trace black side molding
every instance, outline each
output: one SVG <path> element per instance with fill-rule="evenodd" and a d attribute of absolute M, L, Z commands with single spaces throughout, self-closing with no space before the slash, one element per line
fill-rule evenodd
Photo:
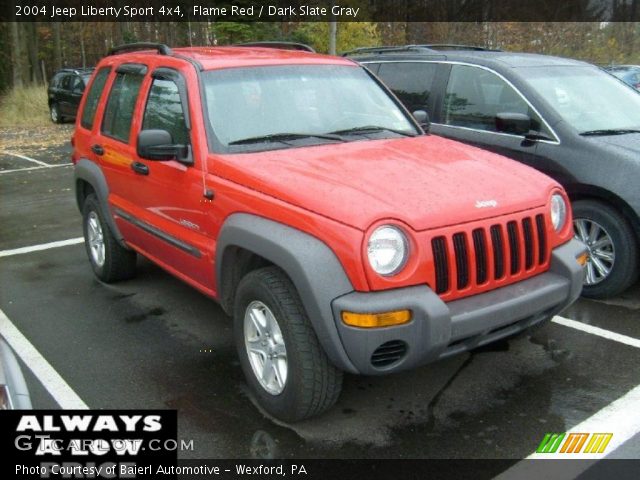
<path fill-rule="evenodd" d="M 136 226 L 148 233 L 193 256 L 200 259 L 202 255 L 198 249 L 176 238 L 141 220 L 118 209 L 115 213 L 119 217 Z"/>

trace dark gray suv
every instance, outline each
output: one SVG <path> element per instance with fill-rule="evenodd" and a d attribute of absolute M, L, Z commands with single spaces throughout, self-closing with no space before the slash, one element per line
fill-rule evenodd
<path fill-rule="evenodd" d="M 68 119 L 70 120 L 75 119 L 76 113 L 87 83 L 91 76 L 94 69 L 90 68 L 79 69 L 65 68 L 57 72 L 52 78 L 49 84 L 48 91 L 48 104 L 50 112 L 50 117 L 53 123 L 61 123 Z"/>
<path fill-rule="evenodd" d="M 640 94 L 595 66 L 583 62 L 550 56 L 485 50 L 475 47 L 432 45 L 412 45 L 408 46 L 359 49 L 346 55 L 364 64 L 392 90 L 410 111 L 425 110 L 428 114 L 432 133 L 478 146 L 496 152 L 537 168 L 560 182 L 571 197 L 574 213 L 575 236 L 589 245 L 589 258 L 583 295 L 597 298 L 608 297 L 622 292 L 638 278 L 640 226 Z"/>

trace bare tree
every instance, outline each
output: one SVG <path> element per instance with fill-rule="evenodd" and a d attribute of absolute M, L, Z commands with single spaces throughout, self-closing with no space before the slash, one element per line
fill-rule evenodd
<path fill-rule="evenodd" d="M 331 55 L 336 55 L 336 50 L 337 28 L 337 23 L 334 19 L 334 21 L 329 22 L 329 52 L 327 52 Z"/>
<path fill-rule="evenodd" d="M 60 22 L 53 22 L 54 51 L 54 70 L 58 70 L 62 68 L 62 54 L 61 45 L 60 26 Z"/>
<path fill-rule="evenodd" d="M 14 87 L 22 87 L 23 85 L 22 53 L 18 22 L 11 22 L 12 67 L 12 79 Z"/>
<path fill-rule="evenodd" d="M 42 74 L 38 56 L 39 50 L 39 45 L 37 27 L 35 22 L 30 22 L 26 24 L 26 39 L 28 56 L 30 71 L 30 82 L 36 84 L 42 84 L 43 82 Z"/>

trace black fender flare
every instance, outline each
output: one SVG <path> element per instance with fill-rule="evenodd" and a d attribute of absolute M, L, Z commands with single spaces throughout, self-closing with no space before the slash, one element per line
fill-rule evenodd
<path fill-rule="evenodd" d="M 82 201 L 78 187 L 78 181 L 81 180 L 90 184 L 97 196 L 104 217 L 108 223 L 111 230 L 114 236 L 122 246 L 126 247 L 123 236 L 120 232 L 111 213 L 108 202 L 109 191 L 105 177 L 99 166 L 95 163 L 87 159 L 83 158 L 76 163 L 74 170 L 74 186 L 76 194 L 76 200 L 78 208 L 82 213 Z"/>
<path fill-rule="evenodd" d="M 234 262 L 233 247 L 239 247 L 262 257 L 283 270 L 295 285 L 317 336 L 329 359 L 340 369 L 354 373 L 359 372 L 352 363 L 343 347 L 334 319 L 331 305 L 333 300 L 354 290 L 340 262 L 332 250 L 322 241 L 306 233 L 286 225 L 254 215 L 243 213 L 229 215 L 221 228 L 216 247 L 216 273 L 218 296 L 227 311 L 231 311 L 228 305 L 224 305 L 225 291 L 229 284 L 225 279 L 225 274 L 230 275 L 229 262 Z"/>

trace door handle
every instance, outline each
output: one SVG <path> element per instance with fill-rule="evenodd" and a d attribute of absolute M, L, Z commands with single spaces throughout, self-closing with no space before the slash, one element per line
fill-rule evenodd
<path fill-rule="evenodd" d="M 131 162 L 131 167 L 134 172 L 138 174 L 144 175 L 148 175 L 149 174 L 149 170 L 148 166 L 143 163 L 135 161 L 137 162 Z"/>
<path fill-rule="evenodd" d="M 105 153 L 104 148 L 100 145 L 96 144 L 92 146 L 91 145 L 91 150 L 97 155 L 102 155 Z"/>

